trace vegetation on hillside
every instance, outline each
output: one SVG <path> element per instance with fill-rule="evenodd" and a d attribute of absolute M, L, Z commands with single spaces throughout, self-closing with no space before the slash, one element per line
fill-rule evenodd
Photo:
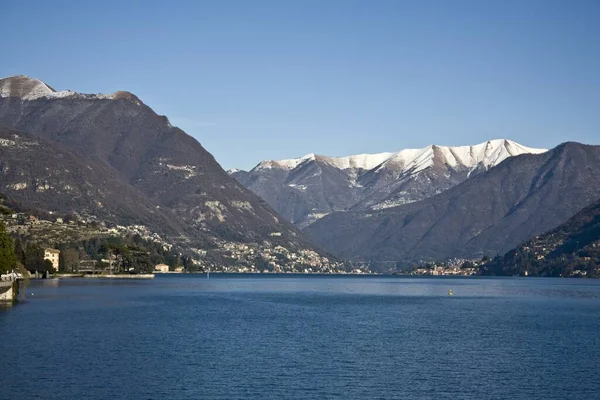
<path fill-rule="evenodd" d="M 600 277 L 600 200 L 575 215 L 565 223 L 545 234 L 534 238 L 501 256 L 496 257 L 490 262 L 482 266 L 481 272 L 486 275 L 517 275 L 540 276 L 577 276 Z"/>
<path fill-rule="evenodd" d="M 4 224 L 0 222 L 0 273 L 3 274 L 12 271 L 16 266 L 16 259 L 13 244 L 13 240 L 7 232 Z"/>

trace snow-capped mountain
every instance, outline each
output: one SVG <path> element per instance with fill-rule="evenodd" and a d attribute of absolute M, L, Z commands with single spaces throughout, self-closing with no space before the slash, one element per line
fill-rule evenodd
<path fill-rule="evenodd" d="M 369 261 L 371 265 L 387 269 L 394 266 L 456 258 L 480 258 L 484 255 L 493 256 L 503 254 L 518 245 L 562 224 L 583 208 L 598 201 L 600 197 L 600 146 L 568 142 L 541 154 L 526 154 L 509 158 L 487 171 L 476 174 L 438 195 L 411 204 L 379 210 L 361 210 L 332 213 L 310 225 L 304 231 L 317 243 L 329 249 L 339 256 L 352 261 Z M 571 240 L 571 252 L 574 244 Z"/>
<path fill-rule="evenodd" d="M 446 190 L 470 177 L 497 165 L 507 158 L 524 154 L 539 154 L 547 150 L 526 147 L 508 139 L 497 139 L 475 145 L 452 147 L 431 145 L 421 149 L 406 149 L 396 152 L 333 157 L 311 154 L 298 158 L 275 161 L 269 160 L 261 162 L 249 172 L 239 170 L 229 173 L 265 200 L 281 214 L 303 228 L 329 212 L 353 209 L 383 209 L 421 200 Z"/>
<path fill-rule="evenodd" d="M 84 94 L 69 90 L 57 91 L 50 86 L 38 79 L 22 75 L 0 79 L 0 98 L 17 97 L 21 100 L 25 101 L 41 99 L 52 99 L 67 98 L 86 99 L 90 100 L 97 99 L 111 100 L 122 99 L 130 100 L 138 105 L 142 104 L 140 100 L 130 92 L 124 91 L 118 91 L 111 94 Z"/>
<path fill-rule="evenodd" d="M 506 139 L 497 139 L 474 145 L 453 147 L 432 145 L 419 149 L 405 149 L 395 153 L 362 154 L 343 157 L 330 157 L 312 154 L 312 153 L 299 158 L 275 161 L 269 160 L 260 163 L 252 170 L 276 168 L 291 170 L 308 161 L 318 160 L 342 170 L 351 169 L 357 169 L 370 170 L 376 168 L 384 168 L 392 164 L 400 166 L 405 169 L 413 169 L 414 173 L 434 165 L 434 156 L 441 156 L 443 161 L 451 167 L 460 166 L 474 168 L 480 166 L 490 167 L 496 165 L 508 157 L 523 154 L 538 154 L 548 150 L 531 148 Z"/>

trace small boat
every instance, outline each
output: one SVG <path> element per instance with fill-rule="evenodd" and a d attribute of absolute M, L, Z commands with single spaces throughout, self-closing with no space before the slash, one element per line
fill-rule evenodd
<path fill-rule="evenodd" d="M 450 296 L 453 296 L 453 291 L 451 288 L 448 292 L 449 297 Z"/>

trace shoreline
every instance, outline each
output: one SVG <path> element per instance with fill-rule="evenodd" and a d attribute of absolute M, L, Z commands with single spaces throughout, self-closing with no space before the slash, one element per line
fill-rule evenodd
<path fill-rule="evenodd" d="M 154 279 L 156 275 L 152 274 L 107 274 L 103 275 L 99 274 L 98 275 L 84 274 L 65 274 L 63 275 L 55 275 L 50 278 L 53 279 L 73 279 L 77 278 L 90 279 Z"/>

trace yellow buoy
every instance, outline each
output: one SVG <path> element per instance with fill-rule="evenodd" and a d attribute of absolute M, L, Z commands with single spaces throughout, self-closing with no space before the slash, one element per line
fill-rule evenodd
<path fill-rule="evenodd" d="M 450 296 L 453 296 L 453 292 L 451 288 L 448 292 L 449 297 Z"/>

